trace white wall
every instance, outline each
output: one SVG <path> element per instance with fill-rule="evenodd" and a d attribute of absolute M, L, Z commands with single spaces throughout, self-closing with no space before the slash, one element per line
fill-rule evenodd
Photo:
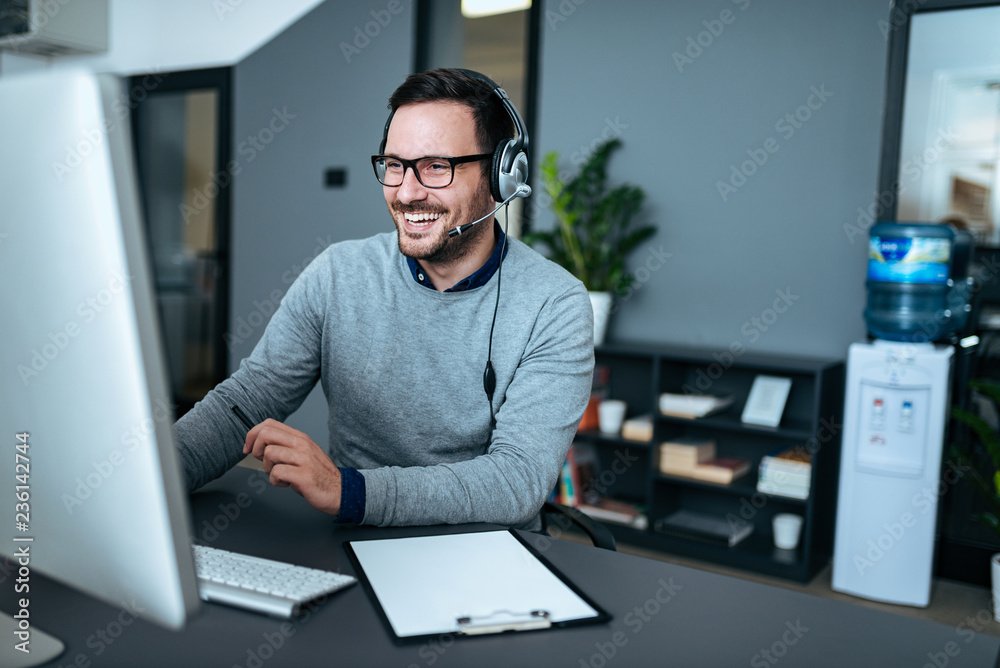
<path fill-rule="evenodd" d="M 109 0 L 109 48 L 106 54 L 49 59 L 9 52 L 0 53 L 0 71 L 6 73 L 51 66 L 79 65 L 98 71 L 127 75 L 149 72 L 164 72 L 232 65 L 246 57 L 322 1 L 319 0 L 148 0 Z M 59 2 L 51 2 L 54 11 L 58 11 Z"/>

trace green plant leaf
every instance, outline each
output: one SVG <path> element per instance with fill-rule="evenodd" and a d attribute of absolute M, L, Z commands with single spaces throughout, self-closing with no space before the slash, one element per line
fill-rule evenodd
<path fill-rule="evenodd" d="M 528 233 L 522 238 L 528 245 L 541 247 L 549 258 L 565 268 L 582 281 L 589 290 L 625 292 L 634 279 L 625 272 L 625 260 L 641 243 L 657 232 L 656 225 L 635 225 L 636 216 L 640 213 L 645 197 L 643 189 L 632 185 L 621 185 L 610 189 L 607 182 L 607 167 L 612 152 L 621 145 L 620 139 L 614 138 L 598 145 L 574 173 L 561 174 L 558 153 L 548 152 L 540 163 L 541 180 L 557 222 L 554 230 Z"/>

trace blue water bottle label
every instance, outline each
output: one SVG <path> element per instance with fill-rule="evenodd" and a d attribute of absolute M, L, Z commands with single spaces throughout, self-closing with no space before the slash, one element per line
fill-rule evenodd
<path fill-rule="evenodd" d="M 946 283 L 949 277 L 950 247 L 950 240 L 942 238 L 920 237 L 871 237 L 868 269 L 868 279 L 874 281 L 902 283 L 928 283 L 941 284 Z"/>

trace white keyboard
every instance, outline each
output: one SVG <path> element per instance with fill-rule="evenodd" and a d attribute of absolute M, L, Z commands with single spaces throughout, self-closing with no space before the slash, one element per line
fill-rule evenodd
<path fill-rule="evenodd" d="M 295 565 L 199 545 L 193 546 L 200 598 L 207 601 L 227 604 L 282 618 L 289 618 L 298 613 L 303 605 L 337 591 L 356 582 L 353 576 Z"/>

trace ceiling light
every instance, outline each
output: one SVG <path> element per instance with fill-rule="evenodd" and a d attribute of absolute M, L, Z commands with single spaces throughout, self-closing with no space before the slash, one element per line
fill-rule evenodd
<path fill-rule="evenodd" d="M 530 8 L 531 4 L 531 0 L 462 0 L 461 7 L 462 15 L 466 18 L 477 18 L 515 11 L 520 11 Z"/>

